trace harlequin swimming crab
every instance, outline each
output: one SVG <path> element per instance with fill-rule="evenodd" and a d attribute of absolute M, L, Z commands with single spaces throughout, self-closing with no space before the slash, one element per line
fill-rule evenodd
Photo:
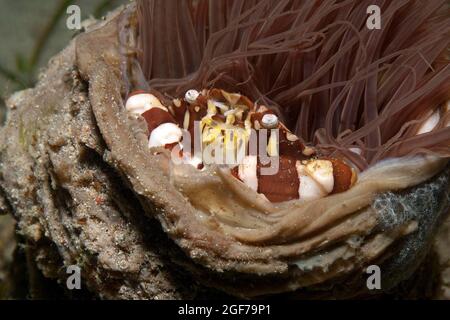
<path fill-rule="evenodd" d="M 273 112 L 265 106 L 251 102 L 246 96 L 236 93 L 231 93 L 218 89 L 205 89 L 200 92 L 193 90 L 188 90 L 182 99 L 173 99 L 171 105 L 165 105 L 152 93 L 141 91 L 134 91 L 126 101 L 126 108 L 128 112 L 141 116 L 145 119 L 148 127 L 149 147 L 162 147 L 177 151 L 182 159 L 200 169 L 205 165 L 205 148 L 214 146 L 217 152 L 232 152 L 232 160 L 227 163 L 233 176 L 271 201 L 276 202 L 298 199 L 309 200 L 348 190 L 356 181 L 356 171 L 342 159 L 320 156 L 314 148 L 305 144 L 284 125 Z M 194 143 L 183 147 L 183 130 L 189 133 L 190 141 L 200 140 L 201 151 L 194 151 Z M 278 161 L 277 166 L 272 173 L 264 173 L 270 163 L 262 164 L 265 157 L 271 157 Z M 249 146 L 252 142 L 255 146 L 253 151 Z M 216 154 L 212 158 L 221 160 Z M 263 148 L 256 150 L 261 143 Z"/>

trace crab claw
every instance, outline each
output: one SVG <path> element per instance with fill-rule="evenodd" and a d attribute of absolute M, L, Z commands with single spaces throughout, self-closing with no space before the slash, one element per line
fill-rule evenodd
<path fill-rule="evenodd" d="M 153 130 L 150 135 L 148 146 L 150 148 L 155 147 L 159 147 L 179 142 L 182 137 L 182 132 L 180 128 L 176 124 L 172 123 L 163 123 Z"/>

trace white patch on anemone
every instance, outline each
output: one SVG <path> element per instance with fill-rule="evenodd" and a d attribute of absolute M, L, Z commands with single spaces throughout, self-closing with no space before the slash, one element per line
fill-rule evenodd
<path fill-rule="evenodd" d="M 439 122 L 440 118 L 440 114 L 439 111 L 435 111 L 421 126 L 418 131 L 417 135 L 424 134 L 430 132 L 436 127 Z"/>
<path fill-rule="evenodd" d="M 258 187 L 257 168 L 257 157 L 255 156 L 246 156 L 243 160 L 242 164 L 239 165 L 238 170 L 238 174 L 240 179 L 248 186 L 252 189 L 252 190 L 257 191 Z"/>

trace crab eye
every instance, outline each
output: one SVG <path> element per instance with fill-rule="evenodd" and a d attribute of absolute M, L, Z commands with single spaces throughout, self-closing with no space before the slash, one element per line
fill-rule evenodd
<path fill-rule="evenodd" d="M 193 89 L 189 90 L 188 90 L 185 95 L 185 100 L 190 103 L 192 103 L 196 102 L 196 101 L 199 96 L 199 92 Z"/>
<path fill-rule="evenodd" d="M 262 121 L 262 125 L 266 128 L 273 129 L 271 128 L 276 128 L 278 124 L 278 118 L 276 115 L 272 114 L 265 114 L 262 118 L 261 123 Z"/>

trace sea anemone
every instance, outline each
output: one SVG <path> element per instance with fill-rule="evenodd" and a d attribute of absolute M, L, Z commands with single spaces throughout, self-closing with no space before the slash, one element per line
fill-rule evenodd
<path fill-rule="evenodd" d="M 171 275 L 140 272 L 158 264 L 174 264 L 203 286 L 247 298 L 286 293 L 341 297 L 353 297 L 371 292 L 366 285 L 367 267 L 376 263 L 382 270 L 382 290 L 387 291 L 412 274 L 427 253 L 439 223 L 445 218 L 449 205 L 450 112 L 448 107 L 450 71 L 448 51 L 450 42 L 450 19 L 446 1 L 397 1 L 185 0 L 140 0 L 125 7 L 76 37 L 69 47 L 53 61 L 37 88 L 12 96 L 7 124 L 1 131 L 1 192 L 27 240 L 47 248 L 51 242 L 59 262 L 68 265 L 78 263 L 89 272 L 85 283 L 102 297 L 156 297 L 155 292 L 166 292 Z M 270 175 L 265 178 L 265 192 L 254 186 L 249 173 L 215 164 L 173 162 L 173 151 L 182 136 L 178 126 L 190 131 L 194 113 L 207 107 L 210 99 L 219 104 L 210 108 L 238 112 L 246 106 L 249 117 L 271 115 L 265 126 L 283 128 L 280 143 L 282 177 L 274 183 Z M 308 173 L 310 161 L 319 161 L 313 167 L 332 168 L 334 183 L 346 181 L 338 191 L 331 186 L 319 197 L 307 199 L 282 193 Z M 375 5 L 380 8 L 381 29 L 367 27 L 367 7 Z M 38 255 L 40 267 L 53 276 L 60 277 Z M 228 123 L 227 114 L 215 111 L 211 119 Z M 290 152 L 282 153 L 282 141 L 288 144 Z M 282 161 L 287 153 L 294 165 Z M 177 121 L 177 107 L 185 109 Z M 145 286 L 156 281 L 160 287 Z M 292 146 L 300 149 L 293 157 Z M 173 291 L 185 291 L 182 284 Z"/>
<path fill-rule="evenodd" d="M 449 10 L 444 1 L 421 2 L 417 1 L 268 1 L 138 1 L 136 65 L 134 86 L 138 88 L 151 88 L 176 97 L 191 88 L 209 88 L 214 86 L 241 93 L 268 106 L 280 115 L 288 127 L 305 141 L 313 141 L 327 154 L 340 154 L 351 160 L 362 170 L 386 158 L 418 154 L 438 154 L 445 157 L 450 155 L 450 138 L 449 115 L 446 104 L 450 96 L 449 35 L 450 29 Z M 366 10 L 371 5 L 378 5 L 381 11 L 381 30 L 371 30 L 366 25 Z M 434 112 L 443 113 L 437 124 L 425 133 L 417 136 L 418 129 Z"/>

